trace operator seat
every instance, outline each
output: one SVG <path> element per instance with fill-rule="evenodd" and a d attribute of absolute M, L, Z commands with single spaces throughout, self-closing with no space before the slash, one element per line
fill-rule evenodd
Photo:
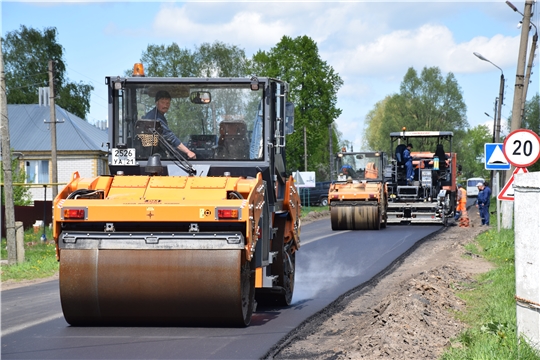
<path fill-rule="evenodd" d="M 368 179 L 376 179 L 378 176 L 378 171 L 376 167 L 374 162 L 368 162 L 366 166 L 365 174 L 365 178 Z"/>
<path fill-rule="evenodd" d="M 219 135 L 217 153 L 217 158 L 220 159 L 243 160 L 249 159 L 249 142 L 246 134 L 247 132 L 247 124 L 243 121 L 222 121 L 219 126 Z"/>
<path fill-rule="evenodd" d="M 396 147 L 395 151 L 396 167 L 396 180 L 398 181 L 400 180 L 405 181 L 406 179 L 406 170 L 405 163 L 403 155 L 404 152 L 407 147 L 405 144 L 400 144 Z"/>
<path fill-rule="evenodd" d="M 407 148 L 405 144 L 400 144 L 396 147 L 395 154 L 395 158 L 399 167 L 404 167 L 405 163 L 403 156 L 403 154 L 406 148 Z"/>
<path fill-rule="evenodd" d="M 447 186 L 451 185 L 452 181 L 451 177 L 450 170 L 447 163 L 448 157 L 445 152 L 442 144 L 438 144 L 435 151 L 434 156 L 439 158 L 439 165 L 438 178 L 441 186 Z"/>
<path fill-rule="evenodd" d="M 435 157 L 438 157 L 439 161 L 439 166 L 440 170 L 445 170 L 447 166 L 446 162 L 447 158 L 447 157 L 442 144 L 438 144 L 436 148 L 436 150 L 434 154 Z"/>

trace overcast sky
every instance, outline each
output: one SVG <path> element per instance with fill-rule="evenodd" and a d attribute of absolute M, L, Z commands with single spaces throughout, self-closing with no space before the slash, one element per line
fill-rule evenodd
<path fill-rule="evenodd" d="M 175 42 L 182 48 L 193 49 L 202 43 L 219 41 L 243 48 L 249 58 L 258 50 L 270 50 L 285 35 L 292 37 L 307 35 L 317 43 L 320 55 L 343 79 L 345 85 L 339 90 L 337 106 L 344 111 L 337 120 L 338 128 L 357 150 L 361 148 L 365 117 L 375 104 L 386 96 L 399 92 L 399 86 L 408 68 L 413 67 L 419 72 L 425 67 L 439 67 L 444 75 L 452 71 L 460 85 L 467 108 L 467 119 L 471 127 L 493 121 L 484 112 L 493 116 L 495 99 L 498 95 L 501 70 L 488 62 L 479 60 L 472 52 L 478 52 L 502 69 L 506 80 L 503 119 L 509 116 L 512 106 L 521 29 L 517 26 L 522 17 L 503 1 L 454 1 L 450 2 L 418 1 L 370 2 L 366 1 L 318 2 L 313 1 L 235 2 L 139 2 L 8 2 L 1 2 L 2 34 L 19 29 L 21 25 L 42 30 L 46 27 L 56 27 L 58 31 L 57 41 L 63 46 L 68 78 L 72 81 L 90 83 L 95 87 L 91 99 L 90 122 L 107 119 L 107 89 L 103 82 L 106 75 L 121 75 L 135 63 L 149 44 L 168 45 Z M 528 98 L 539 92 L 539 68 L 537 55 L 529 87 Z M 539 18 L 535 4 L 532 22 L 539 27 Z M 518 10 L 524 13 L 524 2 L 513 1 Z M 535 33 L 532 28 L 529 39 Z"/>

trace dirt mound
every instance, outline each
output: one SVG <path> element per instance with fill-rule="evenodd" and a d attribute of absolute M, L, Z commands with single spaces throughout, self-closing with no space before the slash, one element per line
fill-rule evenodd
<path fill-rule="evenodd" d="M 465 303 L 454 295 L 455 291 L 461 287 L 460 283 L 468 283 L 473 281 L 469 275 L 459 270 L 448 266 L 444 266 L 422 274 L 400 285 L 398 290 L 387 297 L 371 310 L 372 321 L 359 327 L 370 330 L 359 336 L 354 330 L 346 336 L 356 338 L 345 358 L 360 358 L 379 357 L 407 359 L 432 358 L 436 359 L 445 347 L 450 345 L 449 340 L 460 332 L 463 326 L 451 316 L 452 311 L 462 310 Z"/>
<path fill-rule="evenodd" d="M 475 274 L 489 271 L 493 265 L 465 250 L 464 246 L 488 228 L 479 226 L 480 221 L 477 213 L 473 207 L 469 213 L 471 227 L 465 228 L 452 226 L 421 245 L 399 265 L 373 283 L 364 286 L 323 311 L 294 332 L 288 341 L 281 344 L 269 354 L 269 358 L 284 359 L 437 359 L 446 347 L 450 345 L 450 340 L 465 329 L 465 325 L 457 320 L 453 315 L 456 311 L 463 310 L 466 304 L 454 294 L 473 283 Z"/>

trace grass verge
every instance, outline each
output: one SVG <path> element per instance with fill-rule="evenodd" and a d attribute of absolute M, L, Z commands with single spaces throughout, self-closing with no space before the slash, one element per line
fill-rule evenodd
<path fill-rule="evenodd" d="M 540 359 L 540 353 L 534 350 L 527 342 L 517 337 L 516 303 L 514 299 L 515 287 L 514 230 L 503 229 L 498 233 L 496 227 L 478 236 L 476 243 L 467 245 L 468 250 L 482 256 L 496 265 L 495 269 L 478 277 L 476 282 L 472 287 L 468 284 L 468 290 L 458 293 L 459 297 L 467 302 L 466 311 L 457 313 L 458 318 L 469 326 L 467 330 L 460 334 L 457 338 L 452 340 L 452 347 L 443 354 L 441 359 L 445 360 L 478 359 L 506 359 L 535 360 Z M 496 217 L 491 219 L 491 224 L 496 224 Z"/>
<path fill-rule="evenodd" d="M 59 265 L 56 259 L 54 242 L 50 240 L 45 242 L 40 240 L 42 232 L 35 233 L 32 228 L 24 232 L 25 254 L 25 261 L 19 264 L 9 265 L 3 262 L 0 266 L 1 272 L 1 278 L 2 282 L 9 280 L 21 281 L 48 277 L 53 275 L 58 271 Z M 3 237 L 2 242 L 0 256 L 2 260 L 7 260 L 8 256 L 6 248 L 6 239 Z M 46 231 L 47 239 L 52 239 L 52 235 L 50 231 Z"/>
<path fill-rule="evenodd" d="M 311 212 L 321 212 L 328 211 L 330 207 L 326 206 L 303 206 L 301 212 L 301 217 L 305 217 Z"/>

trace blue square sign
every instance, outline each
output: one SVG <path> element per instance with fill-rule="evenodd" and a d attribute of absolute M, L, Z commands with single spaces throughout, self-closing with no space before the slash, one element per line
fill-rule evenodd
<path fill-rule="evenodd" d="M 485 170 L 508 170 L 511 168 L 511 164 L 508 161 L 504 155 L 503 150 L 503 143 L 486 143 L 484 148 L 485 150 Z"/>

